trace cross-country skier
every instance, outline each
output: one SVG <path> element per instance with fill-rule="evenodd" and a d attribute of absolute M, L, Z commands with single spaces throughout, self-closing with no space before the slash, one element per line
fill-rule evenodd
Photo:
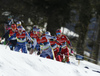
<path fill-rule="evenodd" d="M 7 40 L 7 39 L 13 35 L 17 30 L 16 29 L 16 24 L 12 24 L 11 27 L 12 28 L 8 30 L 3 37 L 4 39 L 5 37 L 5 40 L 8 44 L 11 50 L 13 50 L 13 46 L 14 48 L 17 42 L 16 37 L 12 38 L 8 43 Z"/>
<path fill-rule="evenodd" d="M 23 53 L 27 53 L 26 43 L 27 39 L 31 40 L 31 39 L 28 35 L 25 30 L 23 30 L 21 26 L 18 26 L 17 29 L 18 31 L 14 33 L 15 34 L 11 36 L 8 40 L 10 40 L 15 37 L 17 38 L 17 45 L 16 45 L 14 50 L 19 52 L 19 51 L 21 48 Z"/>
<path fill-rule="evenodd" d="M 65 56 L 66 62 L 69 63 L 70 63 L 69 58 L 69 52 L 66 42 L 69 44 L 70 48 L 72 49 L 72 46 L 70 41 L 67 36 L 61 34 L 61 30 L 59 29 L 57 29 L 56 32 L 57 37 L 57 41 L 59 41 L 62 45 L 61 56 L 61 60 L 63 60 L 63 53 Z M 71 51 L 72 51 L 72 50 L 71 50 Z"/>
<path fill-rule="evenodd" d="M 33 42 L 34 42 L 34 38 L 38 37 L 37 36 L 37 29 L 39 29 L 35 26 L 34 26 L 32 31 L 29 32 L 29 36 L 30 36 Z M 33 43 L 29 42 L 28 41 L 27 47 L 28 45 L 27 49 L 30 51 L 31 49 L 31 44 Z M 34 52 L 32 51 L 31 51 L 32 54 Z M 38 48 L 37 45 L 36 47 Z"/>
<path fill-rule="evenodd" d="M 39 46 L 40 44 L 40 51 L 37 53 L 40 53 L 40 57 L 46 58 L 44 57 L 50 56 L 51 59 L 54 59 L 54 56 L 53 51 L 50 45 L 49 38 L 50 40 L 50 37 L 44 36 L 42 36 L 42 31 L 39 29 L 37 32 L 37 38 L 34 39 L 34 42 L 32 48 L 34 49 L 38 43 Z M 52 38 L 53 38 L 53 37 L 52 36 Z"/>
<path fill-rule="evenodd" d="M 26 29 L 22 26 L 22 22 L 21 21 L 17 21 L 17 23 L 16 21 L 17 27 L 21 26 L 23 31 L 24 30 Z M 30 47 L 31 45 L 29 40 L 27 40 L 26 45 L 29 52 L 31 49 Z M 28 36 L 30 37 L 28 32 L 27 35 Z"/>
<path fill-rule="evenodd" d="M 57 40 L 53 39 L 50 39 L 49 41 L 52 48 L 54 52 L 54 57 L 55 55 L 56 60 L 61 62 L 61 57 L 60 59 L 59 51 L 61 51 L 61 42 L 60 44 Z M 48 30 L 47 32 L 45 32 L 46 37 L 47 36 L 51 36 L 51 34 Z M 58 46 L 59 44 L 60 48 Z M 48 56 L 47 58 L 49 58 Z"/>

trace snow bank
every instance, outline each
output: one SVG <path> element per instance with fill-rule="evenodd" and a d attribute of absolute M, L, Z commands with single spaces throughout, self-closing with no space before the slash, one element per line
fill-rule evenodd
<path fill-rule="evenodd" d="M 31 55 L 22 53 L 20 52 L 10 51 L 8 47 L 7 46 L 6 50 L 4 45 L 0 45 L 0 76 L 100 76 L 100 73 L 95 72 L 91 70 L 92 69 L 96 68 L 94 69 L 96 70 L 100 70 L 99 67 L 100 69 L 100 66 L 84 61 L 82 61 L 80 65 L 77 65 L 77 62 L 74 57 L 70 57 L 71 64 L 64 63 L 49 59 L 43 58 L 40 57 L 35 54 Z M 84 66 L 89 66 L 89 68 L 92 68 L 90 69 L 88 69 L 84 68 Z"/>

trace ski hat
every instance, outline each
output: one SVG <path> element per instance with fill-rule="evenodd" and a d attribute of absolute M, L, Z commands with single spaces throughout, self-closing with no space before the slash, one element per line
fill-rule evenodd
<path fill-rule="evenodd" d="M 56 33 L 61 33 L 61 31 L 62 30 L 58 29 L 57 28 Z"/>
<path fill-rule="evenodd" d="M 37 31 L 38 30 L 36 25 L 35 27 L 34 25 L 33 30 L 33 31 Z"/>
<path fill-rule="evenodd" d="M 17 29 L 19 30 L 23 30 L 22 27 L 23 26 L 18 26 Z"/>
<path fill-rule="evenodd" d="M 38 28 L 37 31 L 37 33 L 40 32 L 42 33 L 42 30 Z"/>
<path fill-rule="evenodd" d="M 12 29 L 16 29 L 16 24 L 12 24 L 11 27 Z"/>
<path fill-rule="evenodd" d="M 21 21 L 19 21 L 15 24 L 20 25 L 21 25 Z"/>
<path fill-rule="evenodd" d="M 48 31 L 44 33 L 46 34 L 44 35 L 50 35 L 51 37 L 51 33 Z"/>
<path fill-rule="evenodd" d="M 59 29 L 56 30 L 56 35 L 60 35 L 61 34 L 61 30 Z"/>

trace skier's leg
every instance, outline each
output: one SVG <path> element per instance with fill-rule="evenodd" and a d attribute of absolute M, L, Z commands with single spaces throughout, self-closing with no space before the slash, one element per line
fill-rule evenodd
<path fill-rule="evenodd" d="M 64 53 L 64 49 L 62 48 L 60 57 L 62 62 L 64 62 L 64 58 L 63 60 L 64 57 L 63 55 Z"/>
<path fill-rule="evenodd" d="M 61 62 L 61 58 L 60 55 L 57 55 L 58 51 L 59 53 L 59 48 L 55 48 L 57 49 L 54 49 L 54 52 L 56 60 Z"/>
<path fill-rule="evenodd" d="M 21 48 L 20 45 L 16 45 L 14 50 L 18 52 L 19 52 L 20 48 Z"/>
<path fill-rule="evenodd" d="M 17 44 L 17 40 L 13 40 L 13 44 L 12 42 L 13 46 L 14 48 Z"/>
<path fill-rule="evenodd" d="M 16 44 L 17 41 L 15 40 L 10 40 L 9 46 L 12 51 L 13 49 L 13 48 Z"/>
<path fill-rule="evenodd" d="M 54 59 L 53 51 L 51 47 L 49 47 L 46 51 L 46 53 L 51 57 L 49 58 Z"/>
<path fill-rule="evenodd" d="M 13 50 L 13 47 L 11 42 L 9 42 L 9 45 L 8 43 L 10 50 Z"/>
<path fill-rule="evenodd" d="M 13 45 L 10 44 L 9 46 L 11 51 L 12 49 L 13 51 Z"/>
<path fill-rule="evenodd" d="M 40 54 L 41 55 L 39 56 L 44 58 L 48 56 L 48 54 L 44 51 Z"/>
<path fill-rule="evenodd" d="M 21 46 L 22 50 L 23 53 L 27 53 L 27 49 L 26 44 L 24 44 Z"/>
<path fill-rule="evenodd" d="M 69 51 L 67 46 L 65 50 L 64 48 L 64 51 L 66 62 L 70 63 L 69 58 Z"/>

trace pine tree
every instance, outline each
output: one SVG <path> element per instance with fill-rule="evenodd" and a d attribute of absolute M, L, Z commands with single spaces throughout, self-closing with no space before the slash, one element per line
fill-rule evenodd
<path fill-rule="evenodd" d="M 84 55 L 84 45 L 86 34 L 88 29 L 89 21 L 90 23 L 91 13 L 91 9 L 92 11 L 91 7 L 90 0 L 80 0 L 82 1 L 78 1 L 80 2 L 79 7 L 79 21 L 77 25 L 80 31 L 79 32 L 79 39 L 78 40 L 76 49 L 78 54 Z"/>

